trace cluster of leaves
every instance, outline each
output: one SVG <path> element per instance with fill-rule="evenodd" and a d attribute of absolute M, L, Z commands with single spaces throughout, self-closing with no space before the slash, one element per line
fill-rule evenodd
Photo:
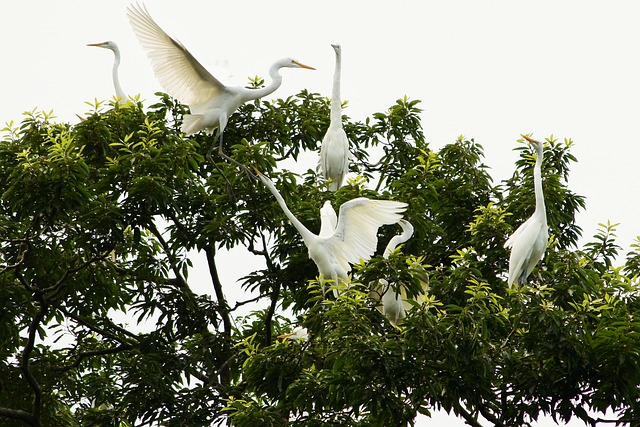
<path fill-rule="evenodd" d="M 496 425 L 523 425 L 544 413 L 565 421 L 575 416 L 593 423 L 585 408 L 614 411 L 621 419 L 639 421 L 640 350 L 637 290 L 640 267 L 640 245 L 633 246 L 623 267 L 614 267 L 620 247 L 615 244 L 615 225 L 608 224 L 580 251 L 575 246 L 581 231 L 574 217 L 585 201 L 568 188 L 571 141 L 547 140 L 543 175 L 552 244 L 527 288 L 512 291 L 506 287 L 507 253 L 502 246 L 507 236 L 533 212 L 532 151 L 523 143 L 513 177 L 497 186 L 491 183 L 481 145 L 462 137 L 434 152 L 426 142 L 420 123 L 418 102 L 403 97 L 387 110 L 361 122 L 345 119 L 344 126 L 352 144 L 354 180 L 333 194 L 311 168 L 299 176 L 281 167 L 283 161 L 296 161 L 304 151 L 316 152 L 328 122 L 329 101 L 306 90 L 291 98 L 245 104 L 231 117 L 225 134 L 225 151 L 238 162 L 256 167 L 273 179 L 293 213 L 311 230 L 319 230 L 319 210 L 326 199 L 335 206 L 359 196 L 408 202 L 405 217 L 415 226 L 414 236 L 386 260 L 379 256 L 353 270 L 353 285 L 336 298 L 315 280 L 317 272 L 301 240 L 270 193 L 240 169 L 214 155 L 213 163 L 204 159 L 216 138 L 202 133 L 187 138 L 178 131 L 185 108 L 164 94 L 146 111 L 140 102 L 107 106 L 97 102 L 78 125 L 56 123 L 50 114 L 30 112 L 20 125 L 5 128 L 0 155 L 0 426 L 21 423 L 32 426 L 127 425 L 213 425 L 230 421 L 240 426 L 410 425 L 418 415 L 442 408 L 477 426 L 480 415 Z M 392 326 L 378 310 L 369 290 L 379 277 L 405 285 L 414 306 L 400 328 Z M 265 266 L 246 273 L 241 285 L 257 297 L 231 304 L 239 285 L 220 280 L 218 251 L 243 246 Z M 308 341 L 294 342 L 275 338 L 292 327 L 284 308 L 310 331 Z M 209 277 L 189 277 L 195 251 L 205 253 Z M 266 307 L 240 319 L 237 310 L 255 299 Z M 383 227 L 378 254 L 397 228 Z"/>

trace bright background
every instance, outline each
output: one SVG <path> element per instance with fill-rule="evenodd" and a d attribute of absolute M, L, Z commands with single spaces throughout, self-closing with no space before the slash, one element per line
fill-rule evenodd
<path fill-rule="evenodd" d="M 250 75 L 266 77 L 269 64 L 288 55 L 315 67 L 317 71 L 284 69 L 284 85 L 269 98 L 289 96 L 304 88 L 330 97 L 334 58 L 330 43 L 341 43 L 343 54 L 342 97 L 350 102 L 344 113 L 358 120 L 387 109 L 403 96 L 420 100 L 426 138 L 435 150 L 463 135 L 483 145 L 495 184 L 511 176 L 517 156 L 513 150 L 520 133 L 533 133 L 534 138 L 572 138 L 576 144 L 572 150 L 579 162 L 571 167 L 570 189 L 586 197 L 587 209 L 577 217 L 587 240 L 595 233 L 598 222 L 619 222 L 618 241 L 624 255 L 640 230 L 636 220 L 640 202 L 636 178 L 639 149 L 637 125 L 640 116 L 639 5 L 636 1 L 605 2 L 588 0 L 542 1 L 350 1 L 326 0 L 314 6 L 298 0 L 170 1 L 150 0 L 145 3 L 152 16 L 166 32 L 183 43 L 199 61 L 224 83 L 244 85 Z M 59 121 L 78 122 L 76 115 L 88 111 L 87 101 L 111 99 L 114 92 L 111 80 L 112 53 L 84 45 L 114 39 L 121 47 L 120 80 L 128 94 L 140 93 L 147 106 L 156 99 L 153 93 L 161 89 L 125 15 L 129 1 L 61 0 L 54 2 L 31 0 L 3 4 L 3 23 L 0 27 L 2 50 L 0 88 L 0 123 L 22 120 L 21 112 L 35 109 L 54 110 Z M 246 273 L 233 268 L 223 271 L 222 282 L 232 281 Z M 439 413 L 432 420 L 438 424 L 464 425 Z M 221 265 L 238 265 L 238 253 L 231 253 Z M 537 425 L 554 425 L 548 419 Z"/>

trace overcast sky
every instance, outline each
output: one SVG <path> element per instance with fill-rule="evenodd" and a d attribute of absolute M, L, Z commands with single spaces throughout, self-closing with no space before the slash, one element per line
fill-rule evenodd
<path fill-rule="evenodd" d="M 326 1 L 310 3 L 297 0 L 265 1 L 148 1 L 144 2 L 152 16 L 166 32 L 181 42 L 224 83 L 244 84 L 248 76 L 266 76 L 269 65 L 278 58 L 290 56 L 315 67 L 317 71 L 284 69 L 284 84 L 272 97 L 286 97 L 304 89 L 330 96 L 334 59 L 330 43 L 341 43 L 343 54 L 342 97 L 350 102 L 345 114 L 359 120 L 386 109 L 402 96 L 421 100 L 423 124 L 427 139 L 435 150 L 462 135 L 482 143 L 495 183 L 510 176 L 514 169 L 516 140 L 521 133 L 533 133 L 534 138 L 573 138 L 575 145 L 572 152 L 580 161 L 571 168 L 570 188 L 586 198 L 587 208 L 577 219 L 587 238 L 595 233 L 598 222 L 620 222 L 618 233 L 623 255 L 640 231 L 637 219 L 639 192 L 637 184 L 639 146 L 637 124 L 640 116 L 639 5 L 634 1 L 477 1 Z M 2 48 L 0 91 L 0 123 L 21 120 L 21 112 L 35 108 L 54 111 L 61 121 L 77 122 L 76 115 L 88 110 L 85 101 L 112 98 L 111 52 L 84 45 L 114 39 L 120 46 L 122 57 L 120 77 L 125 93 L 142 95 L 149 105 L 161 89 L 125 15 L 129 1 L 60 0 L 56 1 L 11 1 L 3 3 Z"/>

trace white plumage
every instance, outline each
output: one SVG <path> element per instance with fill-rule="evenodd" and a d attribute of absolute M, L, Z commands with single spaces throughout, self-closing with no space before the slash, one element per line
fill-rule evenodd
<path fill-rule="evenodd" d="M 385 279 L 379 279 L 377 288 L 373 295 L 375 297 L 381 297 L 382 307 L 382 312 L 390 321 L 393 325 L 397 325 L 399 321 L 406 317 L 406 311 L 409 307 L 406 301 L 406 291 L 402 285 L 397 285 L 397 289 L 394 289 L 392 285 Z M 386 260 L 394 249 L 399 245 L 409 240 L 413 234 L 413 226 L 407 221 L 403 219 L 398 222 L 404 232 L 391 238 L 384 251 L 383 256 Z"/>
<path fill-rule="evenodd" d="M 163 87 L 169 94 L 190 107 L 191 113 L 183 117 L 182 131 L 188 135 L 204 130 L 210 133 L 219 128 L 220 142 L 219 148 L 222 155 L 222 136 L 230 116 L 244 103 L 270 94 L 280 87 L 282 80 L 279 70 L 284 67 L 315 69 L 290 58 L 281 59 L 272 65 L 269 72 L 272 82 L 264 88 L 254 90 L 238 87 L 225 86 L 205 69 L 183 45 L 169 36 L 152 18 L 144 6 L 130 5 L 127 14 L 132 27 L 143 47 L 146 50 L 156 76 Z"/>
<path fill-rule="evenodd" d="M 321 210 L 321 230 L 318 236 L 308 229 L 291 213 L 282 197 L 271 180 L 258 171 L 258 176 L 271 192 L 286 215 L 300 234 L 308 250 L 309 257 L 315 262 L 322 277 L 326 279 L 331 279 L 337 284 L 339 280 L 348 281 L 348 275 L 351 270 L 351 264 L 369 260 L 377 248 L 378 236 L 378 229 L 382 226 L 396 223 L 402 218 L 402 214 L 406 208 L 406 203 L 386 200 L 373 200 L 361 197 L 342 203 L 338 216 L 327 201 Z"/>
<path fill-rule="evenodd" d="M 320 170 L 325 180 L 329 181 L 329 190 L 335 191 L 340 188 L 345 177 L 348 172 L 350 155 L 348 138 L 342 126 L 342 113 L 340 91 L 341 65 L 341 49 L 340 45 L 333 44 L 333 48 L 336 56 L 332 95 L 331 102 L 330 125 L 323 139 L 320 154 Z"/>
<path fill-rule="evenodd" d="M 115 42 L 111 41 L 105 41 L 107 42 L 87 44 L 87 46 L 99 47 L 111 50 L 114 54 L 114 61 L 112 69 L 112 78 L 117 99 L 118 104 L 123 104 L 127 102 L 127 97 L 120 84 L 119 77 L 119 67 L 121 59 L 119 48 Z"/>
<path fill-rule="evenodd" d="M 534 188 L 536 201 L 535 210 L 531 217 L 519 226 L 504 244 L 504 248 L 511 248 L 509 263 L 509 273 L 508 284 L 510 288 L 515 283 L 521 285 L 526 284 L 528 277 L 534 268 L 544 255 L 548 242 L 548 228 L 542 183 L 541 168 L 543 157 L 543 144 L 524 135 L 522 136 L 536 149 L 536 162 L 534 166 Z"/>

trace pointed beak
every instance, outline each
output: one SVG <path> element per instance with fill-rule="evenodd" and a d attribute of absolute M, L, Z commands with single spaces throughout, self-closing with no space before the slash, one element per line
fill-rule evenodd
<path fill-rule="evenodd" d="M 297 61 L 293 61 L 295 64 L 302 68 L 313 70 L 317 70 L 315 68 L 301 63 Z"/>
<path fill-rule="evenodd" d="M 256 173 L 260 176 L 264 176 L 264 174 L 262 174 L 253 164 L 252 167 Z"/>
<path fill-rule="evenodd" d="M 282 334 L 277 336 L 277 338 L 281 339 L 285 339 L 293 335 L 293 333 L 285 333 L 287 334 Z"/>
<path fill-rule="evenodd" d="M 529 137 L 521 134 L 522 137 L 530 143 L 539 144 L 540 144 L 540 142 Z"/>
<path fill-rule="evenodd" d="M 87 46 L 103 47 L 102 46 L 106 43 L 104 42 L 102 43 L 95 43 L 87 44 Z"/>

